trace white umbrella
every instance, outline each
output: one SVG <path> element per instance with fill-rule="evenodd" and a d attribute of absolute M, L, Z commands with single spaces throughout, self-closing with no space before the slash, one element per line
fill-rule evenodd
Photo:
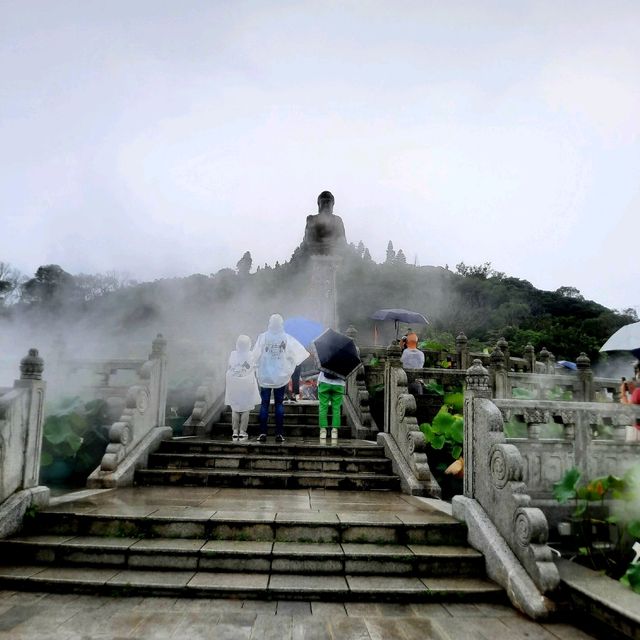
<path fill-rule="evenodd" d="M 600 349 L 601 352 L 610 351 L 627 351 L 632 353 L 635 357 L 640 359 L 640 322 L 636 322 L 622 327 L 612 335 Z"/>

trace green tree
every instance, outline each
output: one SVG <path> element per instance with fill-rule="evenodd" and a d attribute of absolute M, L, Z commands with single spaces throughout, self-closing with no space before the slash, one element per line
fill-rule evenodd
<path fill-rule="evenodd" d="M 394 250 L 392 241 L 389 241 L 387 246 L 386 253 L 386 258 L 385 263 L 387 264 L 391 264 L 395 261 L 396 254 Z"/>

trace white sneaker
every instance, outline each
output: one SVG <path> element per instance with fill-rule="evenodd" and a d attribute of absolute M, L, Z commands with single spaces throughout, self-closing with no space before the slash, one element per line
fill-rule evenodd
<path fill-rule="evenodd" d="M 240 433 L 239 437 L 241 440 L 245 440 L 249 438 L 248 433 L 243 431 L 243 432 Z"/>
<path fill-rule="evenodd" d="M 331 438 L 334 439 L 338 439 L 338 429 L 336 428 L 332 428 L 331 433 Z"/>
<path fill-rule="evenodd" d="M 239 439 L 240 436 L 239 435 L 237 432 L 234 432 L 232 436 L 232 439 L 235 440 Z"/>
<path fill-rule="evenodd" d="M 327 437 L 327 429 L 325 428 L 320 428 L 320 439 L 326 439 Z"/>

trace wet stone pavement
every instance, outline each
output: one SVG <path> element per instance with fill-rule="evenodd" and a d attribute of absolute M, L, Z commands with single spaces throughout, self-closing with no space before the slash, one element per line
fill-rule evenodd
<path fill-rule="evenodd" d="M 408 604 L 311 602 L 114 597 L 0 591 L 0 640 L 62 640 L 138 638 L 201 640 L 449 640 L 583 640 L 593 637 L 568 624 L 536 624 L 507 606 L 482 604 Z"/>

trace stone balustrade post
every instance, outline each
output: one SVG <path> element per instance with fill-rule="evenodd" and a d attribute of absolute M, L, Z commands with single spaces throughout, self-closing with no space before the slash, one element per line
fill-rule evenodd
<path fill-rule="evenodd" d="M 576 360 L 576 362 L 580 383 L 579 399 L 586 402 L 595 401 L 595 396 L 593 386 L 593 372 L 590 365 L 590 359 L 583 351 Z"/>
<path fill-rule="evenodd" d="M 494 398 L 508 398 L 511 394 L 508 382 L 508 374 L 504 367 L 504 355 L 500 348 L 496 346 L 490 355 L 490 382 L 492 393 Z"/>
<path fill-rule="evenodd" d="M 149 360 L 159 360 L 161 363 L 159 373 L 159 391 L 160 395 L 157 412 L 156 426 L 162 427 L 165 425 L 165 421 L 167 390 L 167 341 L 161 333 L 158 333 L 156 337 L 152 342 L 152 350 L 149 356 Z"/>
<path fill-rule="evenodd" d="M 357 340 L 358 332 L 356 328 L 355 328 L 353 324 L 350 324 L 346 330 L 345 335 L 350 338 L 357 344 Z"/>
<path fill-rule="evenodd" d="M 549 374 L 555 374 L 556 372 L 556 359 L 555 355 L 551 352 L 549 350 Z"/>
<path fill-rule="evenodd" d="M 525 361 L 527 369 L 529 373 L 536 373 L 536 361 L 535 350 L 532 344 L 527 344 L 524 349 L 524 353 L 523 358 Z"/>
<path fill-rule="evenodd" d="M 547 374 L 554 373 L 549 370 L 550 356 L 550 352 L 544 346 L 539 353 L 539 357 L 544 367 L 544 373 Z"/>
<path fill-rule="evenodd" d="M 469 358 L 468 339 L 466 335 L 461 331 L 456 338 L 457 369 L 465 370 L 470 366 Z"/>
<path fill-rule="evenodd" d="M 509 342 L 502 336 L 497 342 L 497 346 L 502 352 L 504 356 L 504 368 L 507 373 L 511 370 L 510 354 L 509 347 Z"/>
<path fill-rule="evenodd" d="M 29 394 L 27 413 L 27 423 L 26 444 L 24 453 L 22 489 L 37 487 L 39 479 L 44 417 L 44 404 L 46 383 L 41 380 L 44 368 L 44 362 L 37 349 L 32 348 L 28 350 L 28 355 L 21 360 L 20 367 L 21 374 L 20 379 L 14 382 L 14 388 L 27 389 Z"/>
<path fill-rule="evenodd" d="M 491 392 L 489 371 L 484 367 L 479 359 L 475 359 L 472 365 L 467 369 L 465 382 L 464 409 L 464 427 L 463 456 L 465 463 L 465 468 L 463 490 L 465 497 L 474 498 L 474 475 L 473 440 L 471 431 L 473 406 L 473 399 L 478 398 L 491 398 Z"/>

